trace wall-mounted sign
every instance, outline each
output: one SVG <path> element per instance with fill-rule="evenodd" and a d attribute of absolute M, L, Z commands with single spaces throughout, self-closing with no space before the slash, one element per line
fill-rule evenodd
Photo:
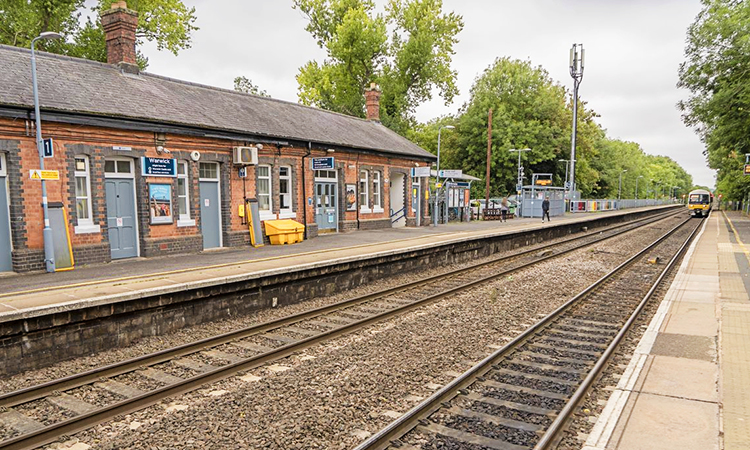
<path fill-rule="evenodd" d="M 142 157 L 142 176 L 176 177 L 177 173 L 177 165 L 175 159 L 165 158 L 160 158 Z"/>
<path fill-rule="evenodd" d="M 431 174 L 430 167 L 426 166 L 424 167 L 420 167 L 412 168 L 411 171 L 411 177 L 413 178 L 424 177 L 430 177 Z"/>
<path fill-rule="evenodd" d="M 43 139 L 43 157 L 46 158 L 52 158 L 54 157 L 54 153 L 53 142 L 52 138 L 46 138 L 48 139 Z"/>
<path fill-rule="evenodd" d="M 30 179 L 35 180 L 59 180 L 59 171 L 55 170 L 47 170 L 31 169 L 30 172 Z"/>
<path fill-rule="evenodd" d="M 149 202 L 151 223 L 155 224 L 172 223 L 172 207 L 171 184 L 149 184 Z"/>
<path fill-rule="evenodd" d="M 244 166 L 243 166 L 238 169 L 238 174 L 239 178 L 246 178 L 247 176 L 247 168 Z"/>
<path fill-rule="evenodd" d="M 744 167 L 744 175 L 750 175 L 750 164 L 745 164 Z"/>
<path fill-rule="evenodd" d="M 462 177 L 462 170 L 440 170 L 438 174 L 438 177 L 443 178 L 453 178 Z"/>
<path fill-rule="evenodd" d="M 132 148 L 127 146 L 113 146 L 113 150 L 118 151 L 132 151 Z"/>
<path fill-rule="evenodd" d="M 312 170 L 332 170 L 334 167 L 334 157 L 321 157 L 317 158 L 312 158 Z"/>
<path fill-rule="evenodd" d="M 346 203 L 346 211 L 356 211 L 356 202 L 357 198 L 356 191 L 356 184 L 346 184 L 346 198 L 345 196 Z"/>

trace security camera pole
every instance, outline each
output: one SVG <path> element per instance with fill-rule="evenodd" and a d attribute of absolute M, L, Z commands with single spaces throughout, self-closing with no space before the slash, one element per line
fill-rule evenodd
<path fill-rule="evenodd" d="M 439 127 L 438 137 L 437 156 L 436 178 L 435 185 L 434 205 L 433 214 L 433 226 L 437 226 L 438 216 L 438 210 L 437 212 L 438 204 L 438 187 L 440 164 L 440 154 L 441 136 L 441 132 L 443 128 L 448 129 L 454 129 L 455 127 L 451 125 L 447 125 Z"/>
<path fill-rule="evenodd" d="M 32 81 L 35 113 L 36 135 L 37 145 L 39 157 L 40 170 L 44 170 L 44 153 L 41 129 L 40 107 L 39 105 L 35 50 L 35 42 L 40 39 L 59 39 L 61 35 L 54 32 L 44 32 L 32 40 L 31 45 Z M 48 201 L 45 181 L 43 177 L 41 180 L 43 215 L 44 222 L 43 235 L 44 247 L 45 267 L 47 272 L 55 272 L 55 262 L 53 238 L 48 212 Z"/>

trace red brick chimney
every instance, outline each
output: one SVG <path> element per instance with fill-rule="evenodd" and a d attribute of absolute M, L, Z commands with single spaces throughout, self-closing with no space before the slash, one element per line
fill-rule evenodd
<path fill-rule="evenodd" d="M 381 94 L 380 90 L 377 87 L 376 83 L 372 82 L 369 89 L 365 91 L 366 111 L 366 119 L 373 121 L 380 121 L 379 112 L 380 106 L 379 101 Z"/>
<path fill-rule="evenodd" d="M 107 50 L 107 63 L 119 66 L 123 71 L 131 73 L 139 73 L 139 68 L 137 64 L 135 46 L 138 15 L 135 11 L 128 9 L 125 1 L 120 1 L 112 4 L 111 9 L 106 11 L 101 14 L 101 20 L 105 35 Z"/>

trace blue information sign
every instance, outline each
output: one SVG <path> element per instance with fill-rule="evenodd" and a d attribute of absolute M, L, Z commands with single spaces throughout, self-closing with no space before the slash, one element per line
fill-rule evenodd
<path fill-rule="evenodd" d="M 321 157 L 317 158 L 312 158 L 312 170 L 330 170 L 334 168 L 334 157 Z"/>
<path fill-rule="evenodd" d="M 176 177 L 177 173 L 176 159 L 164 158 L 160 158 L 142 157 L 142 176 L 148 176 L 171 177 Z"/>

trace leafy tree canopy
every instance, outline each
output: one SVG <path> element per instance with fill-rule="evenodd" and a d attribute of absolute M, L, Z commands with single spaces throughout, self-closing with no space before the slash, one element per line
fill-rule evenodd
<path fill-rule="evenodd" d="M 439 129 L 448 125 L 456 126 L 453 130 L 443 129 L 441 136 L 441 168 L 459 169 L 484 181 L 486 177 L 486 163 L 488 112 L 492 108 L 492 153 L 490 175 L 490 197 L 498 197 L 514 193 L 517 179 L 517 153 L 510 153 L 509 149 L 531 148 L 521 156 L 525 171 L 525 184 L 529 184 L 534 173 L 552 173 L 555 186 L 562 186 L 566 178 L 567 161 L 570 157 L 570 140 L 572 117 L 572 97 L 540 67 L 535 67 L 529 62 L 500 57 L 477 78 L 471 90 L 471 98 L 455 116 L 443 116 L 413 127 L 406 136 L 424 148 L 436 154 Z M 576 180 L 584 198 L 617 198 L 619 192 L 622 198 L 635 198 L 637 185 L 639 198 L 658 196 L 665 197 L 671 192 L 686 193 L 692 185 L 692 178 L 676 163 L 668 157 L 646 155 L 638 144 L 608 138 L 604 129 L 596 123 L 597 114 L 580 101 L 578 118 Z M 483 198 L 485 194 L 485 182 L 472 184 L 472 196 Z"/>
<path fill-rule="evenodd" d="M 442 13 L 442 0 L 389 0 L 384 13 L 376 13 L 373 0 L 295 0 L 294 6 L 310 19 L 306 29 L 315 38 L 319 46 L 328 53 L 324 62 L 311 61 L 302 66 L 297 76 L 299 98 L 302 103 L 359 117 L 365 117 L 364 91 L 371 82 L 378 83 L 382 92 L 380 113 L 382 123 L 403 135 L 415 123 L 414 110 L 419 104 L 432 98 L 432 91 L 435 87 L 448 105 L 458 91 L 455 84 L 456 72 L 450 68 L 456 36 L 463 27 L 462 17 L 454 13 Z"/>
<path fill-rule="evenodd" d="M 717 170 L 717 188 L 729 199 L 740 199 L 750 191 L 750 178 L 742 175 L 745 154 L 750 152 L 750 138 L 747 131 L 750 127 L 750 3 L 738 0 L 702 0 L 703 8 L 687 32 L 685 60 L 680 66 L 678 86 L 688 89 L 691 93 L 689 100 L 677 104 L 683 112 L 683 121 L 695 130 L 706 145 L 705 153 L 709 167 Z"/>
<path fill-rule="evenodd" d="M 88 18 L 82 26 L 79 21 L 85 9 L 84 0 L 0 0 L 0 17 L 4 17 L 0 25 L 0 43 L 15 46 L 29 48 L 32 39 L 46 31 L 59 32 L 64 37 L 58 40 L 38 42 L 39 48 L 51 52 L 106 62 L 106 48 L 103 31 L 99 19 L 99 14 L 103 11 L 109 9 L 115 0 L 99 0 L 93 10 L 96 14 L 95 19 Z M 156 43 L 159 50 L 167 50 L 175 54 L 191 46 L 191 34 L 198 29 L 195 25 L 195 8 L 188 8 L 179 0 L 129 0 L 128 7 L 140 13 L 136 35 L 138 44 L 148 41 Z M 144 69 L 147 65 L 147 58 L 138 52 L 138 63 Z"/>
<path fill-rule="evenodd" d="M 247 93 L 264 97 L 271 97 L 266 91 L 261 89 L 256 85 L 248 78 L 243 76 L 239 76 L 234 79 L 234 90 L 241 92 Z"/>

